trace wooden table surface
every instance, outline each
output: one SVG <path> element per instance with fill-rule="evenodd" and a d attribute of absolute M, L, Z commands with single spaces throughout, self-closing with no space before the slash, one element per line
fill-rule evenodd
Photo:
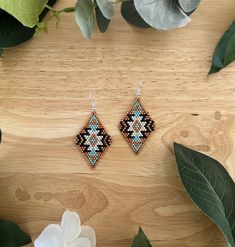
<path fill-rule="evenodd" d="M 215 225 L 196 208 L 186 194 L 178 178 L 172 145 L 175 141 L 212 156 L 222 162 L 235 179 L 235 152 L 233 148 L 235 137 L 234 111 L 235 105 L 235 63 L 216 75 L 207 76 L 213 51 L 217 42 L 234 18 L 235 4 L 234 0 L 204 0 L 192 17 L 192 22 L 185 28 L 167 32 L 159 32 L 155 30 L 144 30 L 128 25 L 122 18 L 118 9 L 107 34 L 100 34 L 97 30 L 91 41 L 85 41 L 74 21 L 73 14 L 64 14 L 62 18 L 60 28 L 56 29 L 53 21 L 50 21 L 48 36 L 43 34 L 15 48 L 5 51 L 0 63 L 0 126 L 3 132 L 3 140 L 0 150 L 0 218 L 15 221 L 34 238 L 50 223 L 59 222 L 63 211 L 67 209 L 79 212 L 83 223 L 96 228 L 98 247 L 129 247 L 140 225 L 149 237 L 154 247 L 220 247 L 225 246 L 224 238 Z M 98 113 L 113 140 L 113 143 L 95 170 L 89 167 L 73 143 L 73 139 L 85 122 L 90 113 L 88 97 L 91 91 L 96 99 Z M 136 89 L 140 80 L 144 80 L 142 99 L 147 109 L 156 123 L 157 129 L 139 155 L 135 156 L 118 130 L 118 123 L 129 107 L 135 96 Z M 59 1 L 56 7 L 72 6 L 75 1 Z"/>

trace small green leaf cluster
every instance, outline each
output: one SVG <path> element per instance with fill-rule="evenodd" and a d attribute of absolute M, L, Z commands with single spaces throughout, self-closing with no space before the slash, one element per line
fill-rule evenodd
<path fill-rule="evenodd" d="M 111 20 L 114 15 L 114 4 L 121 3 L 121 12 L 125 20 L 139 27 L 146 28 L 151 27 L 163 30 L 168 30 L 179 27 L 185 26 L 190 20 L 189 16 L 197 7 L 200 2 L 200 0 L 122 0 L 78 0 L 75 7 L 69 7 L 61 10 L 57 10 L 52 7 L 55 4 L 56 0 L 40 0 L 36 1 L 32 0 L 0 0 L 0 54 L 2 53 L 3 49 L 17 45 L 31 38 L 36 31 L 36 33 L 43 32 L 48 33 L 47 22 L 54 17 L 58 28 L 62 13 L 68 13 L 75 12 L 75 19 L 85 38 L 91 39 L 96 23 L 101 33 L 106 32 Z M 47 20 L 43 22 L 43 18 L 49 10 L 51 14 Z"/>
<path fill-rule="evenodd" d="M 200 2 L 200 0 L 151 0 L 153 1 L 145 0 L 127 0 L 123 1 L 103 0 L 78 0 L 75 9 L 75 15 L 77 23 L 86 39 L 90 39 L 92 36 L 96 21 L 97 20 L 98 27 L 101 32 L 105 32 L 107 29 L 111 19 L 114 15 L 114 8 L 112 4 L 122 2 L 121 7 L 121 12 L 124 19 L 130 23 L 142 28 L 147 28 L 152 27 L 161 30 L 170 30 L 176 28 L 182 27 L 188 24 L 191 20 L 189 16 L 192 12 L 196 9 Z"/>
<path fill-rule="evenodd" d="M 31 38 L 35 33 L 48 32 L 48 27 L 47 22 L 54 17 L 58 28 L 62 13 L 68 13 L 75 12 L 75 18 L 77 23 L 85 38 L 91 39 L 96 24 L 102 33 L 106 32 L 115 13 L 114 8 L 114 4 L 121 3 L 121 14 L 126 21 L 141 28 L 148 28 L 152 27 L 161 30 L 169 30 L 187 25 L 191 21 L 190 16 L 196 9 L 202 0 L 111 0 L 78 0 L 75 7 L 70 7 L 59 10 L 52 7 L 57 0 L 0 0 L 0 58 L 5 48 L 15 46 Z M 235 60 L 235 22 L 233 22 L 229 29 L 225 33 L 219 42 L 214 53 L 212 64 L 209 74 L 215 73 L 219 71 Z M 47 21 L 43 21 L 43 18 L 49 10 L 51 14 Z"/>
<path fill-rule="evenodd" d="M 47 23 L 50 19 L 55 18 L 56 22 L 56 26 L 58 29 L 60 21 L 61 17 L 60 18 L 61 13 L 69 13 L 74 12 L 75 8 L 73 7 L 69 7 L 59 10 L 55 9 L 49 5 L 45 5 L 46 8 L 50 11 L 52 15 L 48 18 L 47 22 L 43 21 L 37 23 L 36 32 L 36 33 L 45 32 L 43 33 L 48 33 L 48 30 Z"/>

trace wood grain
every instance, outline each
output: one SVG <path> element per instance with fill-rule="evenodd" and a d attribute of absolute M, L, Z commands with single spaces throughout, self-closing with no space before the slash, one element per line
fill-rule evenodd
<path fill-rule="evenodd" d="M 220 247 L 225 246 L 224 238 L 216 226 L 195 207 L 187 196 L 179 180 L 172 150 L 172 143 L 176 141 L 214 157 L 223 163 L 230 173 L 235 178 L 235 156 L 233 145 L 235 138 L 235 127 L 234 120 L 235 98 L 234 64 L 215 75 L 207 76 L 211 61 L 211 56 L 217 42 L 234 17 L 235 1 L 204 0 L 197 11 L 192 15 L 193 20 L 186 28 L 167 32 L 159 32 L 155 30 L 142 30 L 129 25 L 123 20 L 118 9 L 107 34 L 100 34 L 96 31 L 92 41 L 85 41 L 77 27 L 72 14 L 63 14 L 60 28 L 56 29 L 53 21 L 49 26 L 49 34 L 38 36 L 18 47 L 5 51 L 0 63 L 0 126 L 3 132 L 3 142 L 0 148 L 0 217 L 18 222 L 34 239 L 48 223 L 59 222 L 64 209 L 70 209 L 79 212 L 83 223 L 93 226 L 97 233 L 98 247 L 127 247 L 141 225 L 155 247 L 165 247 Z M 88 96 L 91 91 L 95 96 L 99 115 L 113 139 L 113 143 L 95 170 L 91 169 L 73 144 L 73 139 L 90 113 Z M 139 156 L 134 156 L 116 127 L 133 100 L 139 80 L 144 80 L 142 100 L 156 123 L 157 130 L 146 144 Z M 74 1 L 59 1 L 56 8 L 74 5 Z"/>

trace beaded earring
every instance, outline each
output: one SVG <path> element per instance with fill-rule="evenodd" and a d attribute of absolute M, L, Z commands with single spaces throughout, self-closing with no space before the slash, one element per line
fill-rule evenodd
<path fill-rule="evenodd" d="M 140 99 L 141 93 L 142 82 L 141 82 L 139 87 L 137 90 L 136 97 L 130 109 L 125 116 L 120 122 L 120 130 L 122 134 L 135 154 L 138 154 L 141 150 L 144 144 L 150 135 L 155 129 L 155 124 L 153 120 L 149 116 L 148 112 L 146 112 Z"/>
<path fill-rule="evenodd" d="M 88 121 L 76 137 L 75 142 L 75 143 L 78 147 L 82 153 L 84 157 L 90 165 L 90 166 L 94 168 L 99 160 L 104 154 L 109 146 L 110 146 L 112 141 L 111 137 L 107 133 L 100 120 L 96 112 L 96 106 L 95 101 L 92 100 L 90 95 L 89 99 L 91 103 L 91 116 L 90 116 Z"/>

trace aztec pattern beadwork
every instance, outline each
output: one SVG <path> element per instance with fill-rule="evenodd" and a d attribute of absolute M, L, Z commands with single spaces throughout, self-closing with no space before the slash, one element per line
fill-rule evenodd
<path fill-rule="evenodd" d="M 109 146 L 110 146 L 112 141 L 111 137 L 107 133 L 100 121 L 96 113 L 92 111 L 92 114 L 89 120 L 85 126 L 77 136 L 75 142 L 83 154 L 85 158 L 92 167 L 95 167 L 97 163 L 101 157 L 105 152 Z"/>
<path fill-rule="evenodd" d="M 152 132 L 154 131 L 155 127 L 154 121 L 151 119 L 149 115 L 145 110 L 139 98 L 137 98 L 132 106 L 130 110 L 125 117 L 120 123 L 120 130 L 123 135 L 128 142 L 134 153 L 138 154 L 140 151 L 143 145 L 151 133 Z"/>

